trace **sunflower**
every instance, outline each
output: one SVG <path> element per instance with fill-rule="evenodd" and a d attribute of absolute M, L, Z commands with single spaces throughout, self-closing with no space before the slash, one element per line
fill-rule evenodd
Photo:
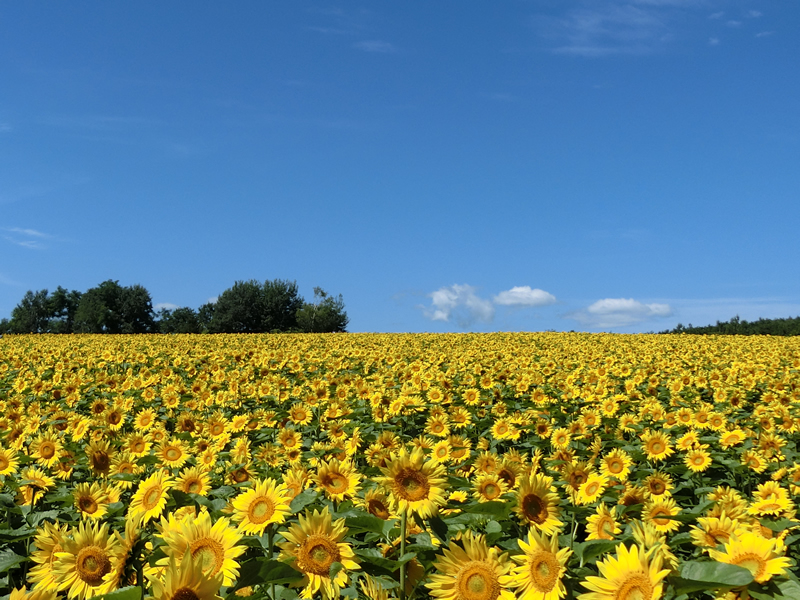
<path fill-rule="evenodd" d="M 0 446 L 0 475 L 9 475 L 15 473 L 19 464 L 17 451 L 13 449 L 6 449 Z"/>
<path fill-rule="evenodd" d="M 62 551 L 69 528 L 68 525 L 53 524 L 45 522 L 43 527 L 39 528 L 34 539 L 34 543 L 37 549 L 31 553 L 31 559 L 36 565 L 29 570 L 28 579 L 37 589 L 53 591 L 57 590 L 58 585 L 53 575 L 53 569 L 56 559 L 56 554 Z"/>
<path fill-rule="evenodd" d="M 693 544 L 702 548 L 714 548 L 729 541 L 731 536 L 740 534 L 745 530 L 740 522 L 729 518 L 724 512 L 718 517 L 699 517 L 697 520 L 699 527 L 693 524 L 690 528 L 690 532 Z"/>
<path fill-rule="evenodd" d="M 708 469 L 712 462 L 712 460 L 709 452 L 704 449 L 703 447 L 688 450 L 684 459 L 684 463 L 692 472 L 702 472 Z"/>
<path fill-rule="evenodd" d="M 597 508 L 595 514 L 591 515 L 587 518 L 587 530 L 589 534 L 586 540 L 613 540 L 615 535 L 621 533 L 621 530 L 612 511 L 602 501 Z"/>
<path fill-rule="evenodd" d="M 181 468 L 189 458 L 188 449 L 182 440 L 175 438 L 161 442 L 156 448 L 155 453 L 161 464 L 171 468 Z"/>
<path fill-rule="evenodd" d="M 158 566 L 168 566 L 170 557 L 182 562 L 185 553 L 190 552 L 194 559 L 202 563 L 203 571 L 212 576 L 223 575 L 223 585 L 231 586 L 239 575 L 239 564 L 237 560 L 245 551 L 247 547 L 235 545 L 241 540 L 241 534 L 231 527 L 229 518 L 221 517 L 212 524 L 211 517 L 207 511 L 201 511 L 197 518 L 185 518 L 179 521 L 170 516 L 168 520 L 162 519 L 159 528 L 167 545 L 167 556 L 158 561 Z"/>
<path fill-rule="evenodd" d="M 747 437 L 746 433 L 740 429 L 737 428 L 730 431 L 725 432 L 720 435 L 719 444 L 724 449 L 728 449 L 736 445 L 743 443 Z"/>
<path fill-rule="evenodd" d="M 669 497 L 673 488 L 673 480 L 669 474 L 658 471 L 649 476 L 645 480 L 645 493 L 651 498 Z"/>
<path fill-rule="evenodd" d="M 433 445 L 430 456 L 431 460 L 441 463 L 446 463 L 450 461 L 451 445 L 448 439 L 440 440 Z"/>
<path fill-rule="evenodd" d="M 602 577 L 590 576 L 581 585 L 591 591 L 578 596 L 578 600 L 656 600 L 662 597 L 663 579 L 669 574 L 669 570 L 661 570 L 661 560 L 657 558 L 651 561 L 643 550 L 634 544 L 629 550 L 623 543 L 617 546 L 616 556 L 610 556 L 597 564 Z"/>
<path fill-rule="evenodd" d="M 163 470 L 159 470 L 140 483 L 132 498 L 128 510 L 128 514 L 131 518 L 146 522 L 161 515 L 166 505 L 168 492 L 173 486 L 173 479 Z"/>
<path fill-rule="evenodd" d="M 38 589 L 33 589 L 29 592 L 26 586 L 21 587 L 23 588 L 17 589 L 15 588 L 11 590 L 8 600 L 57 600 L 57 592 Z"/>
<path fill-rule="evenodd" d="M 154 426 L 157 416 L 154 410 L 150 408 L 146 408 L 139 411 L 134 418 L 134 428 L 138 431 L 147 431 Z"/>
<path fill-rule="evenodd" d="M 382 585 L 379 580 L 375 579 L 368 575 L 364 575 L 359 581 L 359 585 L 363 594 L 370 600 L 389 600 L 389 593 Z"/>
<path fill-rule="evenodd" d="M 621 482 L 627 481 L 633 461 L 629 454 L 621 449 L 615 449 L 601 459 L 600 470 L 602 474 L 616 479 Z"/>
<path fill-rule="evenodd" d="M 566 588 L 561 580 L 566 570 L 566 563 L 572 552 L 569 548 L 558 549 L 558 535 L 547 536 L 541 535 L 532 527 L 528 532 L 527 543 L 524 539 L 517 542 L 524 554 L 511 557 L 518 564 L 511 569 L 509 574 L 501 577 L 500 582 L 503 587 L 515 589 L 520 600 L 558 600 L 566 595 Z"/>
<path fill-rule="evenodd" d="M 94 482 L 92 483 L 81 483 L 76 485 L 73 492 L 75 509 L 76 508 L 83 518 L 100 519 L 106 514 L 108 508 L 109 500 L 108 496 L 98 483 Z"/>
<path fill-rule="evenodd" d="M 756 582 L 762 584 L 771 579 L 773 575 L 781 576 L 785 575 L 787 569 L 791 564 L 790 559 L 784 557 L 785 547 L 782 541 L 778 539 L 766 539 L 754 533 L 746 531 L 737 535 L 733 535 L 728 542 L 724 544 L 724 551 L 709 549 L 709 554 L 713 560 L 743 567 L 750 571 Z"/>
<path fill-rule="evenodd" d="M 148 438 L 144 435 L 139 433 L 133 433 L 125 438 L 124 447 L 131 456 L 137 458 L 144 456 L 149 453 L 149 451 L 152 445 Z"/>
<path fill-rule="evenodd" d="M 499 500 L 503 494 L 508 491 L 508 487 L 505 481 L 501 479 L 495 474 L 479 474 L 476 478 L 473 484 L 473 497 L 480 502 L 486 502 Z"/>
<path fill-rule="evenodd" d="M 360 568 L 350 544 L 340 541 L 348 534 L 342 518 L 333 523 L 327 507 L 321 513 L 315 509 L 313 514 L 306 511 L 304 516 L 300 516 L 297 523 L 292 523 L 287 531 L 282 531 L 282 535 L 288 541 L 280 544 L 283 557 L 291 560 L 291 566 L 304 575 L 303 579 L 292 587 L 304 586 L 300 598 L 309 599 L 319 592 L 325 600 L 332 600 L 340 597 L 342 588 L 346 586 L 350 578 L 347 570 L 355 570 Z M 330 566 L 337 562 L 343 566 L 332 579 L 330 576 Z"/>
<path fill-rule="evenodd" d="M 381 489 L 376 487 L 366 492 L 363 502 L 363 506 L 367 512 L 383 520 L 388 520 L 393 517 L 390 508 L 390 502 L 386 493 Z M 362 505 L 359 501 L 358 505 Z"/>
<path fill-rule="evenodd" d="M 516 493 L 516 504 L 514 510 L 523 522 L 533 526 L 539 531 L 547 535 L 551 535 L 558 531 L 563 525 L 559 517 L 560 512 L 558 507 L 560 499 L 553 487 L 553 479 L 547 476 L 536 474 L 523 479 Z"/>
<path fill-rule="evenodd" d="M 446 472 L 444 466 L 433 461 L 425 461 L 424 451 L 420 448 L 415 448 L 410 455 L 404 448 L 387 460 L 387 466 L 381 468 L 382 477 L 377 477 L 376 481 L 388 490 L 393 511 L 401 513 L 407 510 L 416 513 L 423 518 L 434 516 L 438 511 L 438 507 L 446 503 L 444 487 L 446 483 Z"/>
<path fill-rule="evenodd" d="M 20 475 L 22 480 L 28 480 L 24 485 L 20 485 L 18 492 L 17 503 L 21 505 L 32 505 L 42 499 L 45 492 L 55 486 L 55 480 L 44 471 L 37 467 L 29 467 L 22 470 Z"/>
<path fill-rule="evenodd" d="M 672 497 L 662 499 L 648 502 L 643 509 L 643 519 L 654 527 L 658 532 L 667 533 L 677 530 L 680 526 L 680 521 L 669 518 L 679 514 L 682 509 L 678 506 Z"/>
<path fill-rule="evenodd" d="M 569 430 L 565 428 L 558 428 L 552 432 L 550 439 L 553 447 L 558 450 L 562 450 L 566 449 L 569 445 L 571 440 L 571 436 Z"/>
<path fill-rule="evenodd" d="M 59 454 L 62 448 L 62 445 L 59 439 L 50 433 L 40 434 L 31 444 L 29 450 L 31 455 L 38 463 L 44 467 L 49 468 L 53 467 L 59 460 Z"/>
<path fill-rule="evenodd" d="M 630 523 L 632 533 L 635 543 L 639 546 L 640 550 L 649 554 L 651 559 L 661 559 L 661 564 L 673 571 L 678 570 L 678 559 L 671 550 L 666 540 L 666 534 L 659 532 L 649 523 L 637 520 L 635 520 Z"/>
<path fill-rule="evenodd" d="M 118 562 L 119 556 L 119 543 L 116 537 L 109 535 L 107 524 L 89 523 L 83 522 L 66 537 L 63 543 L 63 550 L 55 553 L 56 560 L 53 565 L 53 577 L 60 591 L 67 590 L 67 598 L 79 598 L 80 600 L 113 591 L 113 580 L 109 577 Z"/>
<path fill-rule="evenodd" d="M 429 588 L 431 596 L 443 600 L 514 600 L 515 596 L 513 592 L 504 588 L 500 578 L 504 579 L 511 566 L 505 554 L 500 554 L 496 548 L 489 548 L 486 544 L 484 538 L 466 531 L 460 540 L 461 545 L 451 540 L 448 549 L 444 549 L 442 554 L 434 564 L 437 572 L 431 575 L 425 585 Z"/>
<path fill-rule="evenodd" d="M 86 453 L 89 460 L 89 464 L 94 474 L 103 476 L 108 475 L 111 466 L 112 458 L 114 453 L 107 441 L 97 440 L 90 443 L 86 448 Z"/>
<path fill-rule="evenodd" d="M 210 478 L 207 471 L 200 466 L 186 467 L 180 474 L 175 483 L 175 488 L 186 494 L 192 493 L 202 496 L 206 496 L 210 489 Z"/>
<path fill-rule="evenodd" d="M 254 487 L 239 494 L 231 503 L 233 510 L 232 520 L 239 522 L 238 529 L 247 535 L 262 535 L 270 523 L 283 523 L 290 512 L 289 504 L 291 500 L 284 484 L 278 484 L 274 479 L 268 478 L 264 480 L 256 480 Z"/>
<path fill-rule="evenodd" d="M 159 600 L 214 600 L 218 598 L 217 593 L 222 585 L 223 579 L 222 574 L 210 575 L 204 571 L 202 560 L 194 558 L 191 552 L 186 552 L 179 564 L 174 558 L 170 559 L 162 579 L 156 578 L 152 580 L 153 590 L 153 597 Z"/>
<path fill-rule="evenodd" d="M 583 484 L 579 488 L 576 501 L 580 504 L 589 504 L 596 501 L 601 497 L 608 486 L 609 480 L 605 475 L 591 474 Z"/>
<path fill-rule="evenodd" d="M 321 463 L 313 480 L 316 485 L 323 490 L 326 496 L 333 501 L 343 501 L 345 498 L 354 496 L 358 490 L 362 476 L 358 472 L 349 460 L 341 461 L 337 459 L 332 459 L 329 461 Z"/>
<path fill-rule="evenodd" d="M 652 461 L 659 461 L 663 460 L 675 452 L 670 445 L 670 439 L 668 435 L 661 433 L 648 431 L 640 437 L 643 443 L 643 449 L 646 454 L 648 459 Z"/>

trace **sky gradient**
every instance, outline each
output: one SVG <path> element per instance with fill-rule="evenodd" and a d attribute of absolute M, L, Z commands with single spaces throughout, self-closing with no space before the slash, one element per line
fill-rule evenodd
<path fill-rule="evenodd" d="M 314 285 L 344 297 L 352 331 L 430 331 L 565 330 L 642 332 L 727 319 L 800 316 L 799 250 L 800 132 L 800 3 L 782 1 L 676 0 L 508 1 L 495 5 L 454 2 L 299 2 L 138 2 L 2 3 L 0 15 L 0 317 L 7 317 L 27 290 L 64 288 L 85 290 L 107 279 L 146 286 L 157 306 L 200 306 L 240 279 L 291 279 L 310 300 Z"/>

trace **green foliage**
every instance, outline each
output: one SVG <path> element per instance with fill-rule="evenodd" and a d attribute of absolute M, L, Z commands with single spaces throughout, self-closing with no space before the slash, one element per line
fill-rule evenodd
<path fill-rule="evenodd" d="M 80 292 L 67 290 L 59 286 L 52 295 L 46 289 L 37 291 L 28 291 L 20 302 L 12 311 L 12 316 L 10 320 L 4 319 L 0 326 L 0 333 L 72 333 L 75 313 L 81 296 Z"/>
<path fill-rule="evenodd" d="M 327 294 L 322 288 L 314 287 L 314 303 L 304 303 L 298 311 L 296 316 L 297 324 L 302 332 L 310 333 L 344 332 L 349 320 L 344 308 L 344 304 L 341 294 L 336 298 Z"/>
<path fill-rule="evenodd" d="M 273 281 L 266 281 L 262 284 L 255 280 L 235 282 L 233 286 L 222 293 L 214 306 L 208 329 L 212 333 L 255 333 L 297 331 L 297 322 L 296 313 L 304 302 L 299 295 L 296 283 L 277 279 Z"/>
<path fill-rule="evenodd" d="M 156 327 L 150 294 L 142 285 L 123 287 L 115 280 L 107 280 L 96 287 L 88 290 L 81 298 L 75 314 L 74 332 L 79 333 L 109 333 L 116 334 L 147 333 L 155 331 Z"/>
<path fill-rule="evenodd" d="M 159 311 L 157 316 L 158 322 L 158 330 L 162 333 L 166 334 L 175 333 L 201 333 L 203 329 L 198 313 L 191 308 L 185 307 L 174 309 L 163 309 Z"/>
<path fill-rule="evenodd" d="M 722 322 L 718 321 L 713 325 L 695 327 L 690 323 L 687 327 L 679 323 L 674 329 L 659 332 L 665 334 L 675 334 L 679 333 L 709 335 L 717 334 L 726 335 L 758 335 L 791 336 L 800 335 L 800 317 L 772 319 L 765 319 L 761 318 L 756 321 L 750 322 L 740 319 L 738 315 L 728 321 Z"/>

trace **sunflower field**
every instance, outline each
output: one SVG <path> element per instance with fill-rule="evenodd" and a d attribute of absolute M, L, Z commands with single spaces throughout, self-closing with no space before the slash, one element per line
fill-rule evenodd
<path fill-rule="evenodd" d="M 800 338 L 540 333 L 538 334 L 360 334 L 109 336 L 8 336 L 0 340 L 0 595 L 13 599 L 211 600 L 216 598 L 514 600 L 800 599 L 800 524 L 794 503 L 800 492 Z"/>

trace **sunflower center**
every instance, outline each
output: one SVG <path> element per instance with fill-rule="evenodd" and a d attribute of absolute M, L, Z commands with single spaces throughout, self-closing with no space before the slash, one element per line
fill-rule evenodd
<path fill-rule="evenodd" d="M 78 502 L 78 505 L 81 511 L 89 514 L 93 514 L 97 511 L 98 507 L 98 503 L 90 496 L 81 496 Z"/>
<path fill-rule="evenodd" d="M 404 468 L 395 476 L 394 480 L 396 484 L 395 491 L 402 499 L 409 501 L 418 501 L 428 498 L 430 487 L 428 480 L 425 474 L 418 470 L 413 468 Z"/>
<path fill-rule="evenodd" d="M 657 495 L 663 495 L 666 491 L 666 486 L 663 482 L 659 481 L 652 481 L 649 485 L 650 490 L 652 494 Z"/>
<path fill-rule="evenodd" d="M 615 521 L 608 517 L 603 517 L 598 524 L 597 531 L 598 529 L 598 536 L 600 539 L 604 539 L 611 540 L 615 538 L 613 534 L 615 525 Z"/>
<path fill-rule="evenodd" d="M 331 473 L 322 478 L 321 482 L 324 488 L 325 488 L 330 492 L 336 494 L 341 494 L 346 492 L 348 488 L 348 478 L 339 473 Z"/>
<path fill-rule="evenodd" d="M 301 560 L 299 565 L 301 570 L 321 576 L 328 576 L 332 564 L 340 560 L 340 553 L 337 544 L 328 536 L 317 534 L 309 536 L 304 543 L 298 556 Z"/>
<path fill-rule="evenodd" d="M 600 483 L 596 482 L 591 482 L 586 488 L 585 492 L 586 496 L 592 497 L 597 494 L 600 489 Z"/>
<path fill-rule="evenodd" d="M 251 522 L 255 524 L 260 524 L 269 520 L 273 515 L 275 511 L 274 503 L 268 498 L 262 496 L 251 503 L 248 509 L 248 517 Z"/>
<path fill-rule="evenodd" d="M 382 501 L 376 499 L 372 499 L 367 502 L 367 509 L 369 513 L 382 519 L 387 520 L 390 515 L 388 509 Z"/>
<path fill-rule="evenodd" d="M 10 466 L 10 462 L 7 458 L 7 457 L 2 454 L 0 454 L 0 471 L 2 471 L 6 469 Z"/>
<path fill-rule="evenodd" d="M 172 596 L 170 600 L 200 600 L 200 599 L 196 592 L 188 587 L 182 587 L 175 591 Z"/>
<path fill-rule="evenodd" d="M 615 600 L 651 600 L 653 593 L 653 586 L 648 576 L 640 572 L 633 573 L 622 582 L 614 597 Z"/>
<path fill-rule="evenodd" d="M 102 583 L 103 577 L 111 571 L 111 563 L 105 550 L 97 546 L 92 545 L 82 548 L 79 552 L 76 559 L 76 570 L 80 579 L 91 586 L 96 586 Z"/>
<path fill-rule="evenodd" d="M 650 450 L 652 454 L 659 454 L 663 452 L 664 450 L 664 446 L 662 442 L 658 441 L 653 441 L 650 445 Z"/>
<path fill-rule="evenodd" d="M 482 490 L 482 494 L 486 499 L 491 500 L 495 499 L 500 495 L 501 489 L 499 486 L 492 482 L 489 482 L 484 485 Z"/>
<path fill-rule="evenodd" d="M 142 505 L 145 510 L 151 510 L 156 507 L 161 497 L 162 490 L 160 485 L 156 485 L 148 490 L 146 492 L 143 496 Z"/>
<path fill-rule="evenodd" d="M 145 448 L 145 442 L 142 440 L 137 440 L 133 442 L 131 446 L 131 450 L 135 453 L 139 453 L 144 452 Z"/>
<path fill-rule="evenodd" d="M 48 459 L 52 458 L 55 454 L 55 445 L 51 442 L 45 442 L 40 445 L 39 453 L 43 459 Z"/>
<path fill-rule="evenodd" d="M 658 508 L 660 509 L 655 509 L 651 515 L 651 520 L 655 523 L 660 526 L 667 526 L 671 520 L 667 517 L 671 516 L 670 512 L 666 509 Z"/>
<path fill-rule="evenodd" d="M 496 575 L 492 569 L 484 563 L 477 561 L 471 561 L 461 570 L 457 576 L 457 586 L 460 593 L 460 597 L 466 600 L 494 600 L 499 596 L 500 588 L 498 580 Z"/>
<path fill-rule="evenodd" d="M 168 447 L 165 452 L 165 456 L 168 460 L 172 461 L 176 461 L 181 458 L 183 453 L 179 448 L 173 447 Z"/>
<path fill-rule="evenodd" d="M 193 558 L 198 558 L 201 562 L 203 570 L 209 573 L 214 576 L 222 567 L 224 560 L 224 548 L 218 541 L 208 538 L 201 538 L 191 543 L 190 549 Z"/>
<path fill-rule="evenodd" d="M 193 478 L 188 480 L 187 480 L 184 486 L 185 493 L 199 493 L 202 489 L 202 482 L 197 478 Z"/>
<path fill-rule="evenodd" d="M 556 557 L 550 552 L 539 550 L 530 558 L 530 569 L 531 581 L 538 592 L 546 593 L 552 590 L 557 582 L 560 570 L 560 566 Z"/>
<path fill-rule="evenodd" d="M 624 468 L 624 464 L 621 460 L 617 459 L 612 459 L 608 464 L 608 471 L 612 474 L 616 475 L 622 472 Z"/>
<path fill-rule="evenodd" d="M 522 509 L 525 516 L 528 520 L 538 524 L 542 524 L 547 520 L 548 514 L 548 510 L 546 505 L 538 495 L 534 494 L 528 494 L 523 498 L 522 505 Z"/>
<path fill-rule="evenodd" d="M 764 558 L 752 552 L 747 552 L 736 555 L 730 563 L 745 568 L 750 571 L 757 583 L 763 575 L 766 569 L 766 562 Z"/>
<path fill-rule="evenodd" d="M 94 470 L 104 472 L 108 471 L 110 464 L 110 459 L 109 454 L 102 450 L 95 450 L 92 455 L 92 462 Z"/>

